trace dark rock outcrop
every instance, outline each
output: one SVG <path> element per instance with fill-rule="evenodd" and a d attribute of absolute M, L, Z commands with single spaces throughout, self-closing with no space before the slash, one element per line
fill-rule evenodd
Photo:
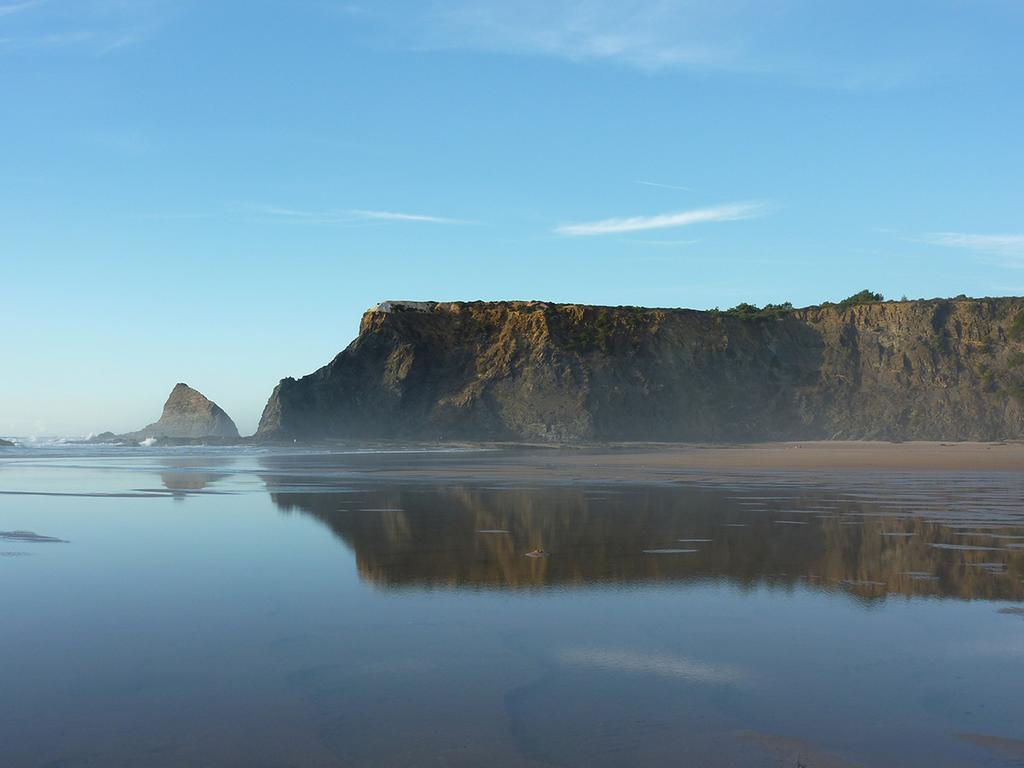
<path fill-rule="evenodd" d="M 88 444 L 127 445 L 131 446 L 138 445 L 139 441 L 129 434 L 123 435 L 119 435 L 109 431 L 105 431 L 96 435 L 94 435 L 80 442 Z"/>
<path fill-rule="evenodd" d="M 15 447 L 15 443 L 7 440 L 1 439 L 0 440 L 0 447 Z"/>
<path fill-rule="evenodd" d="M 164 406 L 160 419 L 138 431 L 121 436 L 115 439 L 143 440 L 149 438 L 191 439 L 214 438 L 234 440 L 239 438 L 239 433 L 233 421 L 220 407 L 196 390 L 183 383 L 177 383 L 171 392 Z"/>
<path fill-rule="evenodd" d="M 815 439 L 989 440 L 1024 437 L 1024 298 L 879 302 L 852 306 L 830 305 L 762 316 L 674 309 L 615 308 L 530 302 L 381 304 L 364 314 L 358 337 L 329 364 L 302 379 L 282 379 L 266 405 L 256 437 L 263 440 L 350 438 L 455 439 L 543 441 L 631 440 L 700 441 Z"/>

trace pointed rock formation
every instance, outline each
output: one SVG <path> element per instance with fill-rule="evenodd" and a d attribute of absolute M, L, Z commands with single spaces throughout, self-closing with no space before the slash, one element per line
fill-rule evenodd
<path fill-rule="evenodd" d="M 162 414 L 159 420 L 130 435 L 133 439 L 160 438 L 198 438 L 211 437 L 237 439 L 239 435 L 236 425 L 224 410 L 196 390 L 183 383 L 177 383 L 171 392 L 163 408 Z"/>

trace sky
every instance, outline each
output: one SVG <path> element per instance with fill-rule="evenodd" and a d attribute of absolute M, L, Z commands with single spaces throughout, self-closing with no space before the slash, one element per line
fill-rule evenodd
<path fill-rule="evenodd" d="M 840 299 L 866 287 L 892 297 L 1024 295 L 1024 4 L 1016 0 L 833 0 L 395 0 L 0 0 L 0 436 L 72 435 L 136 429 L 154 420 L 174 383 L 185 380 L 225 408 L 245 434 L 253 431 L 274 384 L 323 366 L 356 336 L 361 313 L 381 300 L 536 300 L 704 308 L 789 301 L 799 306 Z"/>

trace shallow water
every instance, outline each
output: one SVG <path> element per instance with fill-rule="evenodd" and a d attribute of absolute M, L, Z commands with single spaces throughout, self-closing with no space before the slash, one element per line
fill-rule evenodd
<path fill-rule="evenodd" d="M 457 480 L 431 480 L 432 454 L 414 481 L 377 471 L 421 460 L 416 454 L 273 453 L 254 450 L 64 448 L 0 456 L 0 766 L 216 765 L 305 766 L 1006 766 L 1024 764 L 1024 482 L 1018 474 L 706 473 L 655 484 L 587 483 L 521 475 L 513 483 L 478 474 Z M 471 465 L 479 454 L 446 454 L 446 465 Z"/>

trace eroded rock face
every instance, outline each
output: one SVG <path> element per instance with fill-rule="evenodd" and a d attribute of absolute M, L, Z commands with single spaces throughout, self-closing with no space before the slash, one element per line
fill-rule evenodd
<path fill-rule="evenodd" d="M 202 438 L 206 437 L 229 438 L 238 438 L 239 434 L 234 422 L 220 407 L 196 390 L 183 383 L 177 383 L 173 389 L 164 406 L 160 420 L 138 431 L 127 436 L 139 440 L 149 438 Z"/>
<path fill-rule="evenodd" d="M 256 437 L 265 440 L 344 438 L 462 439 L 545 441 L 630 440 L 705 441 L 817 439 L 989 440 L 1024 437 L 1024 342 L 1015 325 L 1024 326 L 1024 298 L 892 302 L 801 309 L 779 317 L 742 318 L 723 313 L 676 309 L 614 308 L 532 302 L 380 304 L 363 315 L 359 336 L 329 364 L 302 379 L 283 379 L 268 400 Z"/>

